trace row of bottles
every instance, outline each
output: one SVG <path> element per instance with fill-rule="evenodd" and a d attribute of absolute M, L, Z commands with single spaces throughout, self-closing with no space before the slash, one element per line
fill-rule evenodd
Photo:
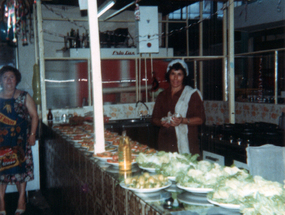
<path fill-rule="evenodd" d="M 81 36 L 78 28 L 76 31 L 72 28 L 70 32 L 69 33 L 68 31 L 66 36 L 64 36 L 64 41 L 65 49 L 74 48 L 89 48 L 89 34 L 87 30 L 86 31 L 84 34 L 83 32 Z"/>

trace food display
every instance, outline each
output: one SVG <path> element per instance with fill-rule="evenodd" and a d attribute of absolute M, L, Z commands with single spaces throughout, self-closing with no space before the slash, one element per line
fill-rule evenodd
<path fill-rule="evenodd" d="M 132 153 L 138 155 L 140 154 L 138 153 L 150 154 L 154 154 L 158 152 L 154 149 L 146 147 L 140 147 L 139 145 L 139 147 L 132 149 Z"/>
<path fill-rule="evenodd" d="M 104 135 L 105 141 L 106 141 L 112 144 L 113 144 L 114 142 L 119 143 L 115 145 L 117 145 L 119 144 L 120 135 L 119 137 L 118 133 L 107 131 L 109 130 L 104 130 Z"/>
<path fill-rule="evenodd" d="M 155 170 L 156 172 L 161 174 L 165 176 L 175 177 L 177 176 L 179 172 L 184 172 L 186 171 L 194 165 L 196 165 L 198 155 L 191 156 L 191 154 L 185 154 L 173 153 L 169 152 L 159 151 L 158 153 L 154 154 L 139 153 L 139 154 L 136 160 L 140 167 L 140 168 L 144 169 L 149 170 L 152 172 Z"/>
<path fill-rule="evenodd" d="M 89 152 L 93 152 L 94 150 L 94 142 L 93 141 L 91 142 L 87 142 L 84 141 L 80 142 L 80 143 L 82 147 L 87 149 Z"/>
<path fill-rule="evenodd" d="M 105 150 L 108 151 L 116 151 L 117 149 L 118 148 L 111 145 L 105 145 Z"/>
<path fill-rule="evenodd" d="M 159 169 L 158 167 L 156 170 L 156 172 L 165 175 L 163 176 L 168 176 L 168 178 L 172 180 L 176 180 L 176 177 L 181 173 L 187 172 L 187 170 L 188 170 L 195 167 L 196 166 L 198 154 L 193 156 L 190 155 L 192 154 L 180 154 L 172 153 L 171 152 L 172 156 L 171 162 L 167 163 L 162 163 L 162 164 Z"/>
<path fill-rule="evenodd" d="M 248 177 L 242 179 L 237 176 L 228 178 L 221 181 L 219 185 L 211 192 L 207 196 L 209 201 L 219 206 L 227 208 L 231 208 L 240 209 L 241 214 L 285 214 L 285 191 L 282 184 L 275 182 L 269 181 L 264 179 L 260 176 L 253 176 L 255 177 L 249 175 Z"/>
<path fill-rule="evenodd" d="M 114 164 L 118 164 L 119 162 L 119 157 L 118 152 L 114 152 L 111 157 L 112 158 L 107 159 L 106 162 L 109 163 Z M 131 162 L 132 164 L 136 163 L 136 157 L 135 155 L 131 155 Z"/>
<path fill-rule="evenodd" d="M 184 187 L 195 188 L 215 188 L 215 187 L 222 179 L 233 176 L 237 174 L 242 178 L 246 178 L 249 174 L 244 170 L 242 170 L 234 166 L 235 167 L 223 167 L 216 163 L 211 163 L 207 161 L 200 161 L 195 165 L 194 165 L 188 170 L 186 174 L 185 173 L 178 175 L 176 181 L 177 179 L 178 184 Z"/>
<path fill-rule="evenodd" d="M 134 191 L 141 192 L 155 192 L 159 190 L 164 189 L 170 186 L 172 184 L 171 183 L 166 176 L 165 178 L 164 176 L 160 174 L 156 175 L 151 175 L 148 173 L 143 173 L 142 175 L 138 176 L 131 177 L 127 178 L 122 182 L 120 184 L 123 188 L 130 189 Z"/>
<path fill-rule="evenodd" d="M 160 151 L 151 148 L 136 141 L 130 140 L 132 157 L 132 164 L 137 163 L 142 170 L 147 171 L 141 175 L 127 178 L 120 182 L 120 186 L 126 189 L 141 193 L 149 193 L 159 191 L 172 185 L 171 180 L 176 181 L 176 186 L 190 194 L 202 194 L 207 197 L 209 204 L 216 205 L 222 208 L 239 210 L 243 214 L 247 215 L 260 214 L 268 214 L 285 215 L 285 186 L 279 183 L 266 180 L 259 176 L 251 176 L 248 171 L 233 166 L 229 167 L 202 160 L 201 162 L 197 160 L 198 155 L 183 154 Z M 93 127 L 87 124 L 69 126 L 67 125 L 54 125 L 53 128 L 63 134 L 65 138 L 73 142 L 75 147 L 85 148 L 88 152 L 94 152 Z M 106 142 L 105 147 L 105 152 L 94 154 L 93 157 L 101 161 L 105 164 L 118 166 L 118 147 L 120 140 L 120 135 L 109 131 L 105 129 L 104 134 Z M 186 202 L 191 200 L 189 196 Z"/>
<path fill-rule="evenodd" d="M 113 153 L 111 152 L 103 152 L 101 153 L 93 154 L 93 158 L 94 157 L 101 159 L 107 159 L 105 160 L 110 159 L 111 159 L 113 155 Z"/>

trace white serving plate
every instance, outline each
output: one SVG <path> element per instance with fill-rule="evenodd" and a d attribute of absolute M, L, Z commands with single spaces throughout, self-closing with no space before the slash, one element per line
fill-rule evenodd
<path fill-rule="evenodd" d="M 156 192 L 164 189 L 169 187 L 172 184 L 171 181 L 167 181 L 169 182 L 164 186 L 159 188 L 155 188 L 141 189 L 133 188 L 126 186 L 124 182 L 122 182 L 121 181 L 120 186 L 126 189 L 133 190 L 131 191 L 142 193 L 147 193 Z"/>
<path fill-rule="evenodd" d="M 176 176 L 167 176 L 168 179 L 172 181 L 176 181 Z"/>
<path fill-rule="evenodd" d="M 208 199 L 207 199 L 209 202 L 215 205 L 228 209 L 240 209 L 240 205 L 235 204 L 221 203 Z"/>
<path fill-rule="evenodd" d="M 209 206 L 213 206 L 213 204 L 212 204 L 207 200 L 206 193 L 205 196 L 195 195 L 194 193 L 194 195 L 188 192 L 182 192 L 184 193 L 180 193 L 177 197 L 178 200 L 183 203 L 193 205 Z"/>
<path fill-rule="evenodd" d="M 112 148 L 109 147 L 104 149 L 106 150 L 104 151 L 110 152 L 117 151 L 117 148 L 115 147 L 110 147 Z"/>
<path fill-rule="evenodd" d="M 179 184 L 177 184 L 177 187 L 181 189 L 185 190 L 189 192 L 196 193 L 207 193 L 213 191 L 213 189 L 211 188 L 197 188 L 185 187 Z"/>
<path fill-rule="evenodd" d="M 110 165 L 119 167 L 119 163 L 116 163 L 106 162 L 107 164 L 111 164 Z M 132 162 L 132 166 L 134 164 L 136 164 L 136 162 Z"/>
<path fill-rule="evenodd" d="M 155 172 L 155 168 L 149 168 L 140 166 L 138 167 L 149 172 Z"/>
<path fill-rule="evenodd" d="M 136 195 L 143 199 L 146 202 L 155 202 L 162 201 L 171 197 L 172 194 L 164 190 L 161 190 L 157 192 L 147 193 L 138 193 L 137 191 Z"/>
<path fill-rule="evenodd" d="M 77 148 L 81 148 L 81 144 L 80 144 L 76 142 L 74 142 L 74 147 Z"/>
<path fill-rule="evenodd" d="M 112 159 L 112 157 L 106 157 L 92 156 L 95 158 L 102 161 L 106 161 L 108 159 Z M 111 151 L 105 151 L 109 153 Z M 113 154 L 112 151 L 111 153 Z"/>
<path fill-rule="evenodd" d="M 112 159 L 112 157 L 104 157 L 92 156 L 95 158 L 102 161 L 106 161 L 108 159 Z"/>

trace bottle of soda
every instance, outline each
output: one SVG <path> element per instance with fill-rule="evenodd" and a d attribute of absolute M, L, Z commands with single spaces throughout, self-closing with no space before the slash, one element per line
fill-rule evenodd
<path fill-rule="evenodd" d="M 119 165 L 119 171 L 131 171 L 131 164 L 132 166 L 131 157 L 131 148 L 129 138 L 130 137 L 126 136 L 126 131 L 123 131 L 121 136 L 119 145 L 118 149 Z"/>

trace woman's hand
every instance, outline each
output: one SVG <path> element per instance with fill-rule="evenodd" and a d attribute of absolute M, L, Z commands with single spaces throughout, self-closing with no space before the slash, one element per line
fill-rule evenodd
<path fill-rule="evenodd" d="M 182 123 L 183 119 L 182 117 L 173 117 L 171 121 L 171 124 L 170 125 L 175 127 L 176 126 L 180 125 Z"/>
<path fill-rule="evenodd" d="M 28 139 L 28 143 L 30 146 L 34 146 L 35 145 L 35 141 L 36 139 L 35 135 L 30 135 Z"/>
<path fill-rule="evenodd" d="M 166 121 L 161 121 L 161 125 L 164 127 L 168 128 L 172 125 L 170 124 Z"/>

